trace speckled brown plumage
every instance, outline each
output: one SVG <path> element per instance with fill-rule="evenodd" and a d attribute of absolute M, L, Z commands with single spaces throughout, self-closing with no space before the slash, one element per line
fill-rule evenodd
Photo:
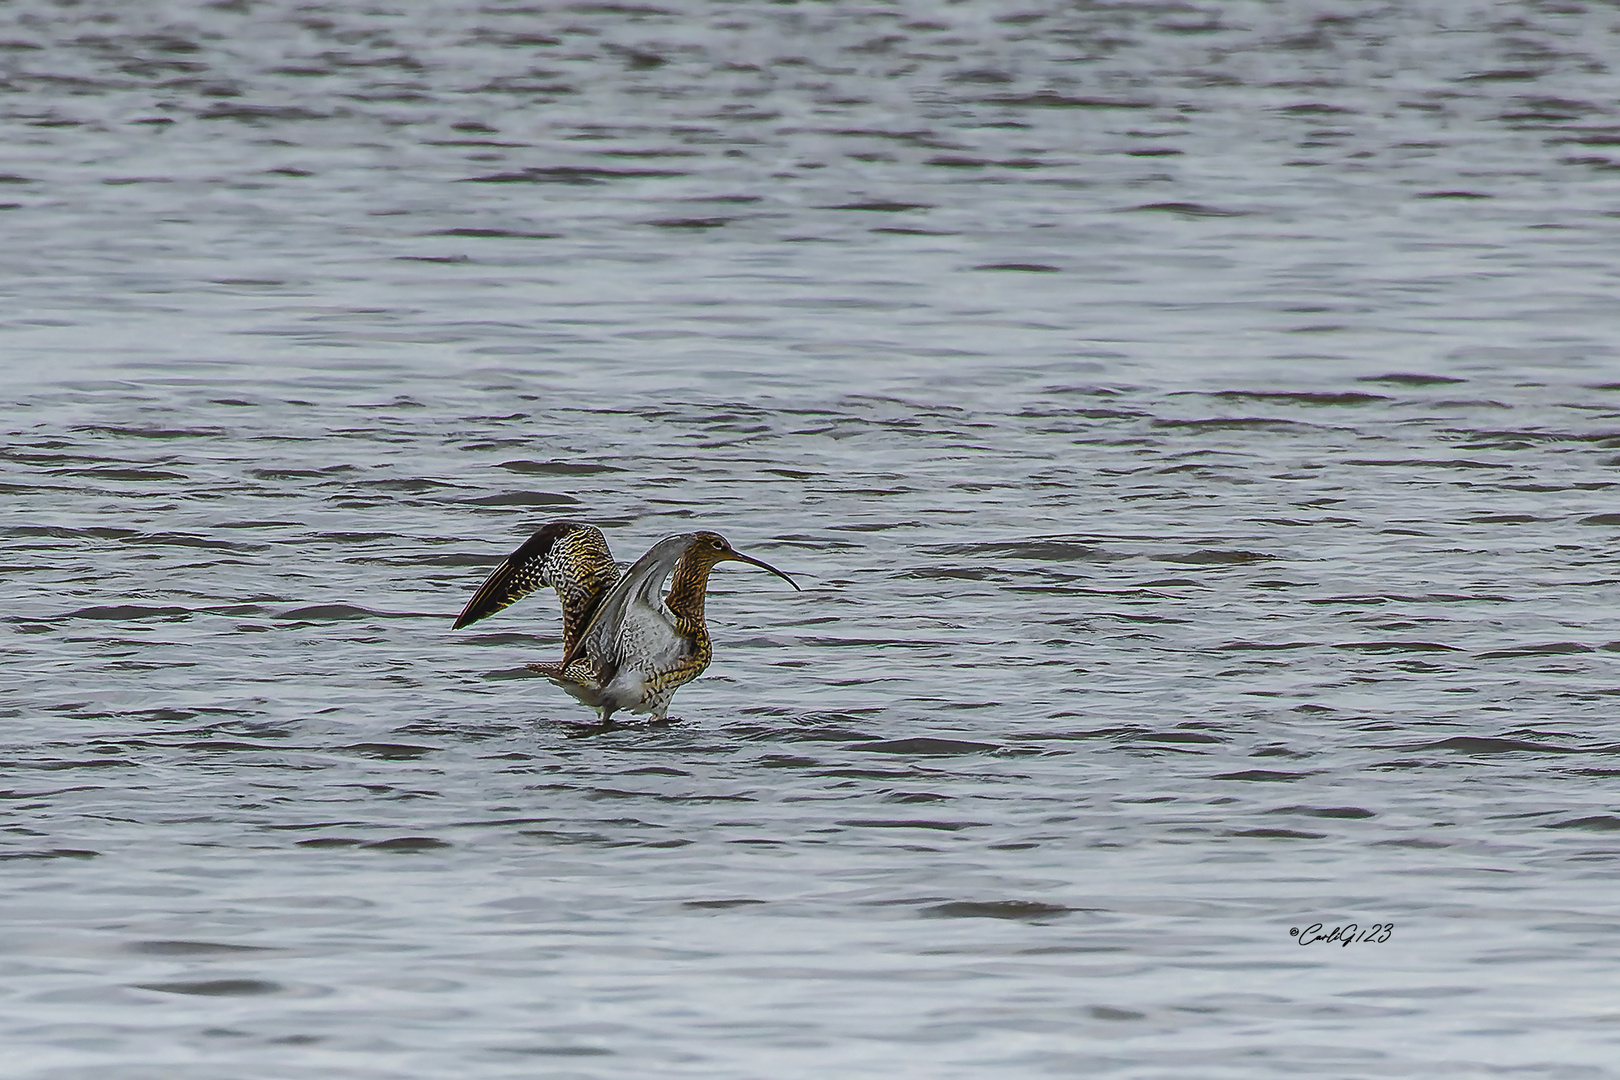
<path fill-rule="evenodd" d="M 544 526 L 492 571 L 461 612 L 453 627 L 459 629 L 501 610 L 538 588 L 550 585 L 557 591 L 562 609 L 565 652 L 577 642 L 596 605 L 618 580 L 620 571 L 600 530 L 593 526 L 560 520 Z"/>
<path fill-rule="evenodd" d="M 613 563 L 601 533 L 592 527 L 560 521 L 546 526 L 491 574 L 456 622 L 458 627 L 499 610 L 543 583 L 554 585 L 562 599 L 565 620 L 564 651 L 561 662 L 528 664 L 583 703 L 597 710 L 604 723 L 619 709 L 663 719 L 675 690 L 699 676 L 711 663 L 712 646 L 705 622 L 706 585 L 716 564 L 730 559 L 759 566 L 799 587 L 787 575 L 759 560 L 736 552 L 720 534 L 704 531 L 665 537 L 622 574 Z"/>

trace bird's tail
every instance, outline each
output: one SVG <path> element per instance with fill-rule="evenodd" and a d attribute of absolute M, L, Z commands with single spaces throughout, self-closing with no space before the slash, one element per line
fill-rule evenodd
<path fill-rule="evenodd" d="M 556 663 L 531 663 L 527 665 L 528 669 L 543 675 L 583 704 L 596 709 L 602 709 L 602 688 L 597 676 L 595 666 L 589 660 L 581 659 L 564 666 Z"/>

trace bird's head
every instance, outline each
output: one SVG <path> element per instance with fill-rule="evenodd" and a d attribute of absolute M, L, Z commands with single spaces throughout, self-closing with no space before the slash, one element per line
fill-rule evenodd
<path fill-rule="evenodd" d="M 691 541 L 682 558 L 691 560 L 705 571 L 724 561 L 739 561 L 765 569 L 786 581 L 796 589 L 800 589 L 796 582 L 785 573 L 761 560 L 736 551 L 724 537 L 712 531 L 699 531 L 692 534 Z"/>

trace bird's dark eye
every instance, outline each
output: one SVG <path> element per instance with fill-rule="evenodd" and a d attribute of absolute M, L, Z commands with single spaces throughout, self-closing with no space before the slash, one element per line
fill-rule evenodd
<path fill-rule="evenodd" d="M 716 550 L 724 550 L 726 547 L 726 541 L 717 538 L 710 541 L 711 547 Z"/>

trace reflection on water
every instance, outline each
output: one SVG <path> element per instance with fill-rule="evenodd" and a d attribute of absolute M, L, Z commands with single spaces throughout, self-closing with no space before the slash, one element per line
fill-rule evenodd
<path fill-rule="evenodd" d="M 1612 319 L 1619 126 L 1605 65 L 1614 9 L 1585 4 L 1268 5 L 561 5 L 49 4 L 27 0 L 0 13 L 0 221 L 5 227 L 4 572 L 14 585 L 1 628 L 7 1004 L 3 1038 L 22 1077 L 812 1076 L 1166 1076 L 1613 1075 L 1599 973 L 1613 968 L 1614 701 L 1617 409 Z M 457 634 L 449 623 L 489 568 L 546 519 L 601 524 L 624 558 L 665 534 L 708 526 L 801 580 L 786 596 L 720 572 L 712 582 L 716 664 L 676 700 L 679 722 L 574 737 L 578 706 L 522 666 L 559 648 L 552 600 L 538 596 Z M 1387 943 L 1298 944 L 1312 924 L 1394 925 Z"/>

